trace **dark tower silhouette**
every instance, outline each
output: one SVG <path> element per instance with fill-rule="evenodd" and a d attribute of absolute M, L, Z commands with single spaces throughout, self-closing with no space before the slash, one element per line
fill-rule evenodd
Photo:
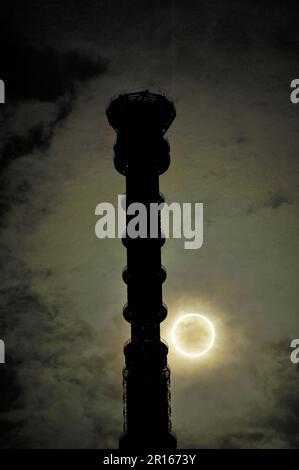
<path fill-rule="evenodd" d="M 176 440 L 171 432 L 170 411 L 170 373 L 167 363 L 168 346 L 160 340 L 160 323 L 167 317 L 167 308 L 162 300 L 162 284 L 166 277 L 166 271 L 161 265 L 161 246 L 166 242 L 161 233 L 159 212 L 156 238 L 149 238 L 150 217 L 147 217 L 147 238 L 130 238 L 127 230 L 122 240 L 127 250 L 127 265 L 123 272 L 123 279 L 127 286 L 128 301 L 123 311 L 124 318 L 131 324 L 131 339 L 124 345 L 125 367 L 123 372 L 124 394 L 124 432 L 120 439 L 120 448 L 129 449 L 169 449 L 176 448 Z M 150 203 L 163 203 L 164 199 L 159 190 L 159 175 L 165 172 L 170 164 L 169 145 L 164 135 L 175 117 L 175 106 L 163 96 L 146 92 L 123 94 L 111 102 L 107 110 L 107 119 L 117 134 L 117 140 L 114 149 L 114 163 L 116 170 L 126 177 L 126 205 L 137 202 L 142 203 L 146 206 L 148 215 Z M 127 215 L 126 226 L 134 216 Z"/>

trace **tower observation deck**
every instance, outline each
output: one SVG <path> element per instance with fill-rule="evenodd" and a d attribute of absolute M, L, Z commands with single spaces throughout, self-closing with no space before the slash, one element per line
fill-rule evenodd
<path fill-rule="evenodd" d="M 147 223 L 147 238 L 130 238 L 127 230 L 122 239 L 127 251 L 127 265 L 123 271 L 123 279 L 127 286 L 127 303 L 123 310 L 123 316 L 131 324 L 131 339 L 124 345 L 125 365 L 123 372 L 124 398 L 124 431 L 119 443 L 121 449 L 176 449 L 176 439 L 171 432 L 170 409 L 170 373 L 167 363 L 168 346 L 160 340 L 160 323 L 167 317 L 167 308 L 162 299 L 162 284 L 166 278 L 166 271 L 161 264 L 161 248 L 165 241 L 161 231 L 159 213 L 158 228 L 158 237 L 150 238 L 150 219 L 148 214 Z M 159 175 L 165 172 L 170 164 L 169 145 L 164 135 L 176 116 L 174 105 L 163 96 L 145 91 L 135 93 L 123 94 L 111 102 L 107 110 L 107 119 L 118 135 L 114 148 L 114 163 L 116 170 L 126 177 L 126 206 L 136 202 L 144 204 L 149 215 L 149 203 L 164 203 L 163 195 L 159 192 Z M 133 216 L 127 214 L 126 219 L 127 226 Z"/>

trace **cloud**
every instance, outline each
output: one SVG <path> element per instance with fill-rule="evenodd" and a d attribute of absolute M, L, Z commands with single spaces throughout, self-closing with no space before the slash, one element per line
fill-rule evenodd
<path fill-rule="evenodd" d="M 261 210 L 264 210 L 268 208 L 275 210 L 281 208 L 286 205 L 292 205 L 294 201 L 292 196 L 287 192 L 283 190 L 279 189 L 277 190 L 273 190 L 269 192 L 263 199 L 258 201 L 251 205 L 248 209 L 248 214 L 252 215 Z"/>
<path fill-rule="evenodd" d="M 6 176 L 6 169 L 15 160 L 38 151 L 45 153 L 49 148 L 58 126 L 62 124 L 70 114 L 80 86 L 92 78 L 106 74 L 108 66 L 108 61 L 101 57 L 91 59 L 75 50 L 69 50 L 61 51 L 49 46 L 43 48 L 27 43 L 24 38 L 17 36 L 13 38 L 4 26 L 1 32 L 0 42 L 1 72 L 0 76 L 6 83 L 6 96 L 0 140 L 0 170 L 1 178 L 0 215 L 4 216 L 13 203 L 17 202 L 19 192 L 24 196 L 26 184 L 22 179 L 18 185 L 13 184 L 13 194 L 10 189 L 11 183 Z"/>
<path fill-rule="evenodd" d="M 290 362 L 289 338 L 284 339 L 286 340 L 269 344 L 264 350 L 262 365 L 256 378 L 257 389 L 260 390 L 264 400 L 264 405 L 259 404 L 251 409 L 249 414 L 243 416 L 243 421 L 244 425 L 241 431 L 224 434 L 218 441 L 219 448 L 299 448 L 299 368 Z M 261 368 L 265 368 L 265 374 L 261 373 Z"/>
<path fill-rule="evenodd" d="M 111 447 L 115 444 L 121 425 L 120 419 L 121 387 L 117 369 L 113 363 L 117 355 L 105 352 L 100 337 L 84 321 L 73 314 L 65 299 L 62 305 L 58 300 L 45 304 L 40 296 L 33 292 L 30 286 L 32 279 L 30 272 L 20 265 L 7 250 L 2 251 L 2 258 L 5 262 L 1 269 L 2 287 L 1 292 L 0 331 L 5 339 L 6 351 L 6 365 L 0 368 L 0 388 L 1 392 L 0 409 L 0 440 L 2 448 L 90 448 Z"/>
<path fill-rule="evenodd" d="M 34 277 L 30 270 L 16 257 L 6 240 L 2 236 L 0 273 L 1 287 L 0 332 L 6 347 L 6 365 L 0 368 L 0 440 L 2 448 L 43 448 L 60 447 L 69 448 L 110 447 L 115 441 L 121 424 L 115 411 L 118 407 L 121 394 L 118 378 L 109 372 L 109 362 L 116 360 L 113 355 L 107 356 L 99 338 L 86 322 L 76 317 L 66 299 L 45 299 L 34 291 L 32 284 Z M 58 128 L 70 114 L 81 86 L 89 80 L 107 73 L 108 62 L 101 57 L 91 58 L 74 50 L 58 50 L 50 46 L 41 48 L 37 45 L 30 44 L 23 38 L 16 36 L 13 40 L 7 30 L 2 29 L 1 46 L 1 77 L 6 83 L 6 103 L 3 108 L 0 151 L 1 189 L 0 202 L 2 232 L 7 228 L 5 215 L 19 203 L 25 204 L 32 188 L 32 178 L 26 177 L 26 172 L 15 171 L 14 164 L 21 160 L 42 158 L 49 149 Z M 48 269 L 39 269 L 39 279 L 52 277 L 52 272 Z M 118 401 L 114 409 L 115 396 Z"/>
<path fill-rule="evenodd" d="M 292 204 L 292 199 L 286 192 L 282 191 L 276 191 L 271 194 L 268 201 L 266 202 L 265 203 L 265 207 L 269 206 L 273 209 L 276 209 L 280 207 L 285 204 Z"/>
<path fill-rule="evenodd" d="M 82 83 L 93 77 L 101 75 L 107 71 L 108 63 L 106 59 L 100 57 L 96 60 L 83 55 L 76 50 L 58 50 L 50 46 L 42 47 L 30 44 L 25 38 L 18 35 L 12 36 L 10 31 L 2 25 L 0 41 L 1 69 L 1 77 L 4 81 L 6 85 L 6 100 L 9 104 L 21 101 L 36 99 L 42 101 L 55 101 L 67 93 L 75 94 L 76 83 Z"/>

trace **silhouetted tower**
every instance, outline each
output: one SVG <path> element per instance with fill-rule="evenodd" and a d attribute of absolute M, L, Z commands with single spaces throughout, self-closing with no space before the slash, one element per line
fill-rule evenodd
<path fill-rule="evenodd" d="M 137 449 L 154 448 L 168 449 L 176 448 L 176 440 L 171 432 L 170 411 L 170 373 L 167 363 L 168 346 L 160 340 L 160 323 L 167 317 L 167 308 L 162 300 L 162 284 L 166 277 L 166 271 L 161 265 L 161 246 L 166 242 L 161 233 L 159 212 L 157 238 L 149 238 L 149 215 L 147 219 L 148 233 L 146 238 L 130 238 L 127 231 L 122 240 L 127 250 L 127 265 L 123 272 L 123 279 L 127 286 L 128 301 L 123 311 L 124 318 L 131 324 L 131 339 L 124 345 L 125 367 L 123 372 L 124 386 L 124 433 L 120 439 L 120 448 L 133 448 Z M 126 205 L 137 202 L 142 203 L 146 206 L 148 215 L 150 203 L 164 203 L 163 197 L 159 192 L 159 175 L 167 170 L 170 163 L 169 144 L 163 136 L 175 118 L 175 109 L 172 103 L 163 96 L 145 91 L 144 92 L 124 94 L 112 101 L 107 110 L 108 121 L 117 133 L 117 139 L 114 149 L 114 163 L 116 170 L 126 177 Z M 127 224 L 134 216 L 127 216 Z"/>

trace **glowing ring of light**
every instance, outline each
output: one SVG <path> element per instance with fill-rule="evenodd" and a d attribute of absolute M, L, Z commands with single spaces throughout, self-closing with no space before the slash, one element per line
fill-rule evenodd
<path fill-rule="evenodd" d="M 172 340 L 173 343 L 177 350 L 182 354 L 189 357 L 199 357 L 203 355 L 209 351 L 212 347 L 214 345 L 216 333 L 213 325 L 209 319 L 203 315 L 196 313 L 188 313 L 178 318 L 173 327 L 171 336 Z M 205 321 L 209 328 L 211 338 L 209 343 L 207 347 L 203 350 L 199 352 L 191 353 L 184 351 L 178 344 L 176 338 L 176 330 L 180 323 L 186 319 L 191 317 L 196 317 L 201 319 Z"/>

